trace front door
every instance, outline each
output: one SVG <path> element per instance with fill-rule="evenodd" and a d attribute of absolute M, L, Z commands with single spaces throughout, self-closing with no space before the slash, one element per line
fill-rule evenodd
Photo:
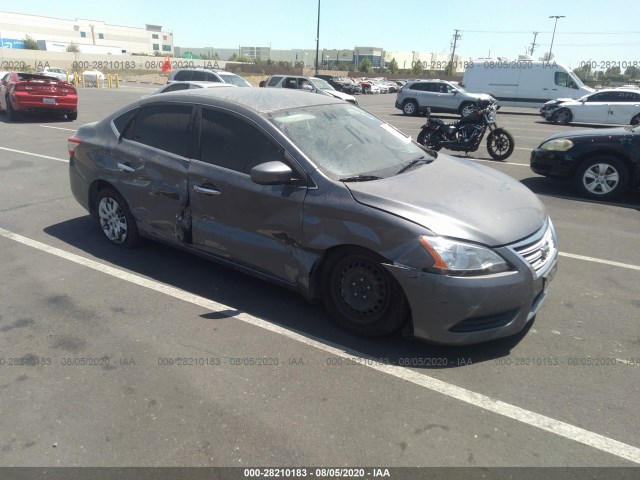
<path fill-rule="evenodd" d="M 200 123 L 200 151 L 191 162 L 188 181 L 192 220 L 192 239 L 195 247 L 289 283 L 295 283 L 298 278 L 302 231 L 303 204 L 306 194 L 306 176 L 300 168 L 293 165 L 298 180 L 286 185 L 260 185 L 253 182 L 250 176 L 251 167 L 270 161 L 285 161 L 284 151 L 276 142 L 248 119 L 203 106 Z"/>

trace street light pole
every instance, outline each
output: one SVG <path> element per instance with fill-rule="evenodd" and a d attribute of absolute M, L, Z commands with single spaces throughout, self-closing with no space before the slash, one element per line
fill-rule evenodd
<path fill-rule="evenodd" d="M 315 71 L 316 76 L 319 72 L 319 64 L 318 66 L 319 58 L 319 40 L 320 18 L 320 8 L 321 0 L 318 0 L 318 5 L 317 26 L 316 47 Z"/>
<path fill-rule="evenodd" d="M 551 59 L 552 50 L 555 34 L 558 19 L 561 18 L 565 18 L 565 16 L 559 16 L 555 15 L 557 16 L 549 16 L 549 18 L 555 18 L 554 28 L 552 36 L 552 40 L 551 43 L 547 60 L 550 61 Z M 535 42 L 535 37 L 534 40 Z"/>

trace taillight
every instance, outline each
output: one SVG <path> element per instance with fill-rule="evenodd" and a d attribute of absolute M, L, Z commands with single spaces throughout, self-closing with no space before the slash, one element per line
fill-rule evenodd
<path fill-rule="evenodd" d="M 14 90 L 19 91 L 30 91 L 34 88 L 28 85 L 20 84 L 15 86 Z"/>
<path fill-rule="evenodd" d="M 75 149 L 82 143 L 80 139 L 74 136 L 73 136 L 69 138 L 68 139 L 68 151 L 70 158 L 74 156 Z"/>

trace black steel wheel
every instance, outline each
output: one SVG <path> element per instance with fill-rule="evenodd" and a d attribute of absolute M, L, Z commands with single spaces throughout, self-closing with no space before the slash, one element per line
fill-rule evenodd
<path fill-rule="evenodd" d="M 324 270 L 323 281 L 324 290 L 323 299 L 325 307 L 335 322 L 348 331 L 362 336 L 379 336 L 391 333 L 400 328 L 408 318 L 409 308 L 405 297 L 399 284 L 381 264 L 381 260 L 375 255 L 360 249 L 348 248 L 329 258 Z"/>
<path fill-rule="evenodd" d="M 135 220 L 132 215 L 124 198 L 115 190 L 111 188 L 104 188 L 98 193 L 95 203 L 95 214 L 99 222 L 103 233 L 109 242 L 115 245 L 126 248 L 131 248 L 136 246 L 140 243 L 140 239 Z"/>
<path fill-rule="evenodd" d="M 514 139 L 507 131 L 501 128 L 499 128 L 492 131 L 487 138 L 487 149 L 491 157 L 496 160 L 502 161 L 508 158 L 514 152 Z"/>

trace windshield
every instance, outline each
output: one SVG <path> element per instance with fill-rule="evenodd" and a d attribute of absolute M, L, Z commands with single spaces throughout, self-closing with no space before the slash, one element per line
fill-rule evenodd
<path fill-rule="evenodd" d="M 381 177 L 392 176 L 409 161 L 427 155 L 425 151 L 396 129 L 358 107 L 345 103 L 278 111 L 270 114 L 270 120 L 302 150 L 317 167 L 331 178 L 336 179 L 358 176 L 372 176 Z"/>
<path fill-rule="evenodd" d="M 311 78 L 310 80 L 314 86 L 318 89 L 323 90 L 335 90 L 328 82 L 322 79 L 316 78 Z"/>

